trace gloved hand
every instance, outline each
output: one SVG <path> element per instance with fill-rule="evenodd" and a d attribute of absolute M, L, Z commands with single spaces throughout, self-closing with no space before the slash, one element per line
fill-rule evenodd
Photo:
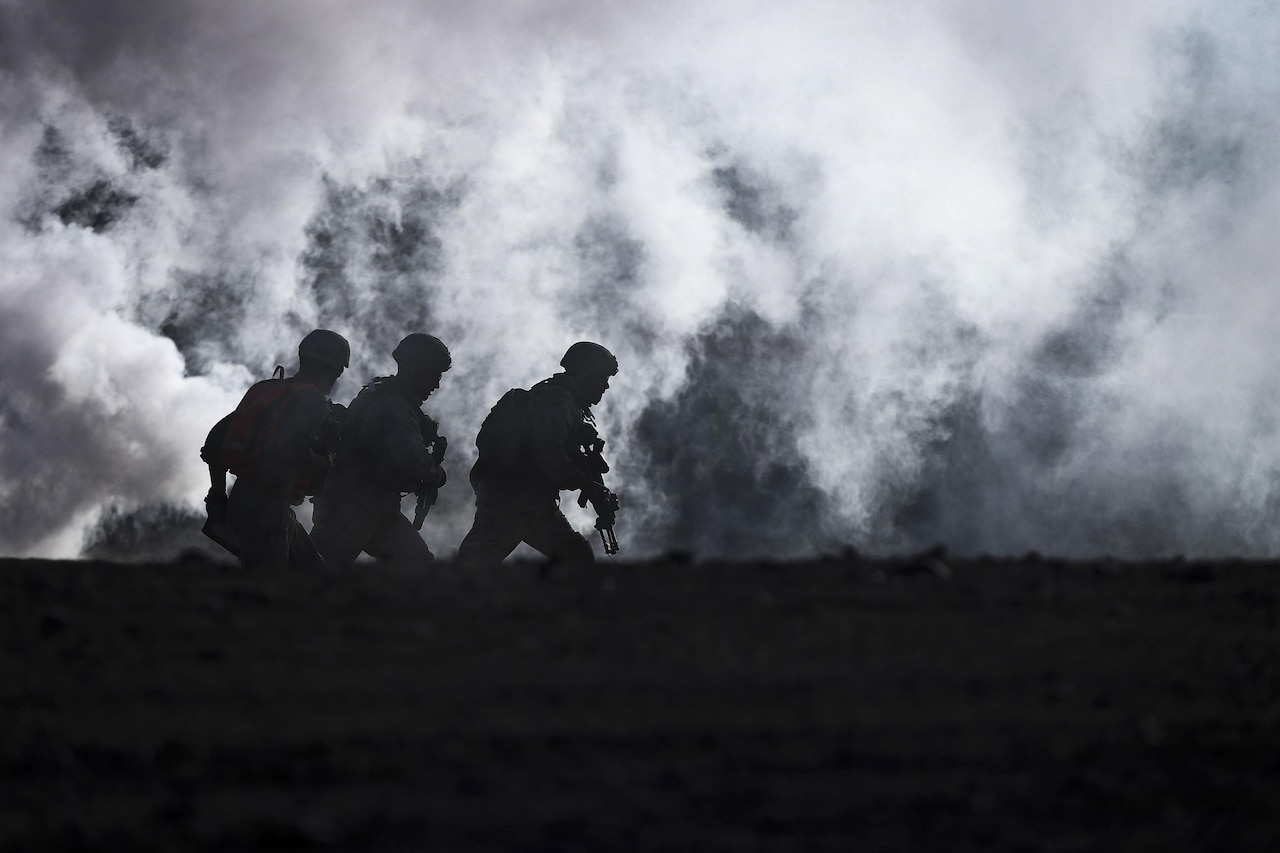
<path fill-rule="evenodd" d="M 601 484 L 595 483 L 591 487 L 583 489 L 578 500 L 579 506 L 585 506 L 587 502 L 591 503 L 594 510 L 599 518 L 604 520 L 611 525 L 619 507 L 619 500 L 617 496 Z"/>
<path fill-rule="evenodd" d="M 227 499 L 226 492 L 215 487 L 211 487 L 204 500 L 206 507 L 206 512 L 209 519 L 214 522 L 220 522 L 226 519 Z"/>
<path fill-rule="evenodd" d="M 444 486 L 447 481 L 447 473 L 443 467 L 437 465 L 431 474 L 424 478 L 423 483 L 424 487 L 438 490 Z"/>

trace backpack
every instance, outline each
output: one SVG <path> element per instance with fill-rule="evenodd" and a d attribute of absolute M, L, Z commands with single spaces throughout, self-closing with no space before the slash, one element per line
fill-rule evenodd
<path fill-rule="evenodd" d="M 261 467 L 263 451 L 273 440 L 286 413 L 292 406 L 292 391 L 315 387 L 309 384 L 286 381 L 283 377 L 283 370 L 278 368 L 271 379 L 260 381 L 251 387 L 230 417 L 218 454 L 219 464 L 239 477 L 254 477 Z"/>
<path fill-rule="evenodd" d="M 501 470 L 516 467 L 527 454 L 527 418 L 532 392 L 522 388 L 512 388 L 505 393 L 492 408 L 482 423 L 475 441 L 480 460 L 487 468 Z"/>

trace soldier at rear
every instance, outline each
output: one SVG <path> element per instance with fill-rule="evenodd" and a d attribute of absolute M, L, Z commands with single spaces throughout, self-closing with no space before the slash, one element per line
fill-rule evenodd
<path fill-rule="evenodd" d="M 398 372 L 391 376 L 374 378 L 351 403 L 344 418 L 334 466 L 323 493 L 316 497 L 312 537 L 329 568 L 350 568 L 363 551 L 379 561 L 399 566 L 419 566 L 434 558 L 419 532 L 425 515 L 447 477 L 441 464 L 447 440 L 437 432 L 437 423 L 421 411 L 422 404 L 439 386 L 443 373 L 452 367 L 449 350 L 437 337 L 416 332 L 405 337 L 392 352 Z M 401 512 L 402 497 L 409 493 L 418 493 L 418 508 L 413 525 Z"/>
<path fill-rule="evenodd" d="M 253 384 L 235 410 L 212 427 L 200 455 L 209 467 L 212 487 L 205 499 L 209 517 L 204 532 L 234 553 L 245 568 L 276 568 L 286 566 L 317 568 L 323 563 L 306 532 L 299 523 L 292 508 L 320 490 L 329 467 L 341 407 L 332 407 L 327 395 L 349 362 L 350 346 L 338 333 L 318 328 L 305 336 L 298 347 L 299 369 L 288 378 L 279 366 L 272 378 Z M 229 496 L 226 492 L 226 473 L 237 475 Z"/>
<path fill-rule="evenodd" d="M 591 544 L 572 527 L 558 506 L 561 490 L 580 490 L 579 504 L 592 503 L 607 553 L 617 551 L 612 531 L 618 500 L 604 485 L 601 476 L 608 468 L 600 452 L 603 446 L 590 410 L 602 398 L 618 368 L 617 360 L 604 346 L 586 341 L 572 344 L 560 362 L 564 370 L 526 390 L 513 388 L 495 405 L 482 426 L 476 441 L 479 457 L 469 477 L 476 493 L 476 511 L 472 528 L 459 548 L 458 560 L 472 564 L 502 562 L 522 541 L 558 563 L 589 563 L 595 561 Z"/>

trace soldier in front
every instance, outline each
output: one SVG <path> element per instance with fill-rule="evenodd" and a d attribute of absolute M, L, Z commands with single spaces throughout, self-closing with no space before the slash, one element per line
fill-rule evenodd
<path fill-rule="evenodd" d="M 611 351 L 594 342 L 573 343 L 560 362 L 564 370 L 528 389 L 511 389 L 492 409 L 475 440 L 479 455 L 469 477 L 477 495 L 474 524 L 459 548 L 458 559 L 469 564 L 502 562 L 522 541 L 558 563 L 589 563 L 595 561 L 591 544 L 572 527 L 558 506 L 561 490 L 580 491 L 579 505 L 592 504 L 608 554 L 617 551 L 611 533 L 618 505 L 617 497 L 604 486 L 601 476 L 608 468 L 600 453 L 602 446 L 590 409 L 601 400 L 619 366 Z"/>

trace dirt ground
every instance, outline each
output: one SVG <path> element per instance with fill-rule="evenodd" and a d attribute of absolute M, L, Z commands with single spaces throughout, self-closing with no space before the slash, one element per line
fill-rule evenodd
<path fill-rule="evenodd" d="M 1137 850 L 1280 849 L 1280 564 L 1246 562 L 1133 564 L 928 558 L 868 562 L 851 556 L 817 562 L 749 565 L 677 561 L 571 570 L 520 564 L 468 572 L 447 563 L 413 574 L 371 567 L 341 576 L 258 575 L 199 558 L 160 566 L 0 560 L 0 850 L 291 850 L 482 851 Z"/>

